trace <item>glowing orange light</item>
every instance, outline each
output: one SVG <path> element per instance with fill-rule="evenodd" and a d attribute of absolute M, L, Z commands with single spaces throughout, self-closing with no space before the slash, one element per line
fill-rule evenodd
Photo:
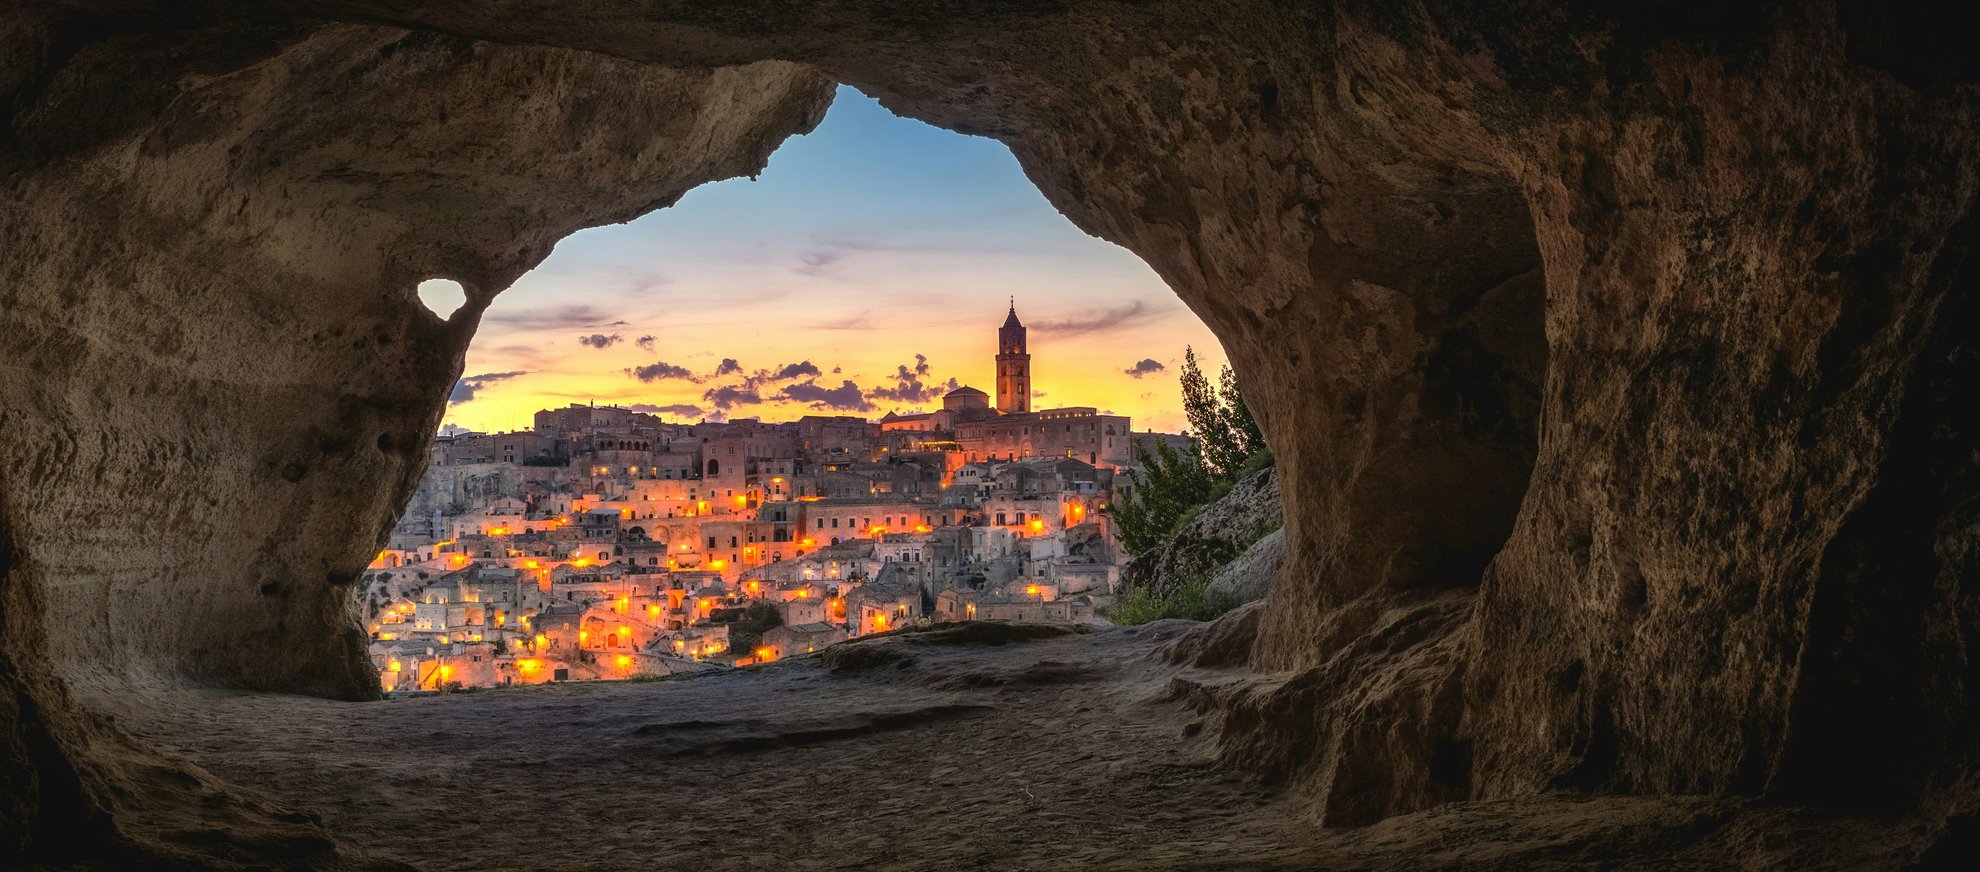
<path fill-rule="evenodd" d="M 725 560 L 716 559 L 711 561 L 712 568 L 719 570 L 723 569 L 726 564 Z"/>
<path fill-rule="evenodd" d="M 679 546 L 679 550 L 683 552 L 690 550 L 690 546 L 691 545 L 684 543 Z"/>
<path fill-rule="evenodd" d="M 661 611 L 660 607 L 657 605 L 650 605 L 648 611 L 650 617 L 658 617 Z"/>
<path fill-rule="evenodd" d="M 518 665 L 521 670 L 526 672 L 533 671 L 539 667 L 538 661 L 527 659 L 518 661 Z"/>
<path fill-rule="evenodd" d="M 629 669 L 632 663 L 632 657 L 628 655 L 619 655 L 615 660 L 616 664 L 622 669 Z"/>
<path fill-rule="evenodd" d="M 874 617 L 874 621 L 876 628 L 884 630 L 888 622 L 887 616 L 883 613 L 876 613 Z"/>
<path fill-rule="evenodd" d="M 1042 530 L 1044 526 L 1044 522 L 1041 520 L 1034 520 L 1029 524 L 1033 530 Z"/>
<path fill-rule="evenodd" d="M 617 631 L 621 637 L 628 637 L 631 631 L 629 627 L 625 626 L 620 626 Z"/>
<path fill-rule="evenodd" d="M 745 506 L 747 502 L 747 495 L 737 495 L 734 499 L 736 506 Z"/>
<path fill-rule="evenodd" d="M 540 649 L 548 646 L 548 639 L 546 635 L 542 634 L 536 634 L 533 641 L 535 646 Z"/>
<path fill-rule="evenodd" d="M 633 515 L 632 509 L 621 509 L 621 515 L 623 519 L 631 519 Z"/>
<path fill-rule="evenodd" d="M 588 631 L 581 630 L 579 634 L 580 643 L 581 642 L 587 641 L 589 636 Z"/>
<path fill-rule="evenodd" d="M 800 590 L 796 592 L 796 598 L 802 599 L 804 598 L 808 598 L 809 592 L 808 590 Z"/>
<path fill-rule="evenodd" d="M 394 659 L 389 662 L 388 666 L 388 670 L 395 673 L 402 671 L 402 663 L 398 660 Z"/>
<path fill-rule="evenodd" d="M 1039 590 L 1038 586 L 1034 585 L 1028 585 L 1025 592 L 1029 595 L 1034 595 L 1038 594 Z"/>
<path fill-rule="evenodd" d="M 767 647 L 762 647 L 757 649 L 755 653 L 758 659 L 764 661 L 774 660 L 775 648 Z"/>
<path fill-rule="evenodd" d="M 538 560 L 527 560 L 524 564 L 525 568 L 534 570 L 540 568 Z"/>
<path fill-rule="evenodd" d="M 578 568 L 584 568 L 590 566 L 590 560 L 587 558 L 580 558 L 572 562 L 572 565 Z"/>

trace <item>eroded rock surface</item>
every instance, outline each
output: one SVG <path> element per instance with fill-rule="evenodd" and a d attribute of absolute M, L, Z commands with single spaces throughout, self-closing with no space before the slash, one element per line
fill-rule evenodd
<path fill-rule="evenodd" d="M 1209 651 L 1249 638 L 1255 676 L 1195 692 L 1229 763 L 1285 768 L 1323 822 L 1362 824 L 1456 800 L 1517 803 L 1552 791 L 1727 794 L 1866 806 L 1905 818 L 1912 856 L 1976 806 L 1980 549 L 1975 407 L 1976 65 L 1946 21 L 1860 2 L 1747 5 L 1190 2 L 1021 4 L 576 2 L 431 6 L 326 0 L 320 3 L 200 3 L 196 16 L 118 2 L 14 11 L 0 30 L 4 261 L 0 261 L 0 672 L 8 847 L 33 842 L 45 819 L 84 807 L 113 822 L 174 791 L 130 799 L 109 733 L 67 700 L 66 682 L 164 678 L 357 696 L 358 635 L 341 602 L 411 481 L 480 306 L 572 229 L 666 204 L 693 183 L 754 168 L 778 138 L 815 121 L 830 78 L 858 85 L 900 113 L 1007 142 L 1041 190 L 1077 224 L 1144 257 L 1223 341 L 1280 463 L 1286 567 L 1265 604 L 1234 616 Z M 411 284 L 436 273 L 464 281 L 472 304 L 444 326 L 416 309 Z"/>
<path fill-rule="evenodd" d="M 1165 590 L 1184 584 L 1209 584 L 1234 603 L 1263 599 L 1279 569 L 1283 554 L 1283 505 L 1275 470 L 1266 468 L 1234 483 L 1224 496 L 1200 508 L 1164 544 L 1134 557 L 1122 571 L 1122 585 Z M 1270 545 L 1254 556 L 1249 552 L 1270 536 L 1280 545 L 1276 557 Z"/>

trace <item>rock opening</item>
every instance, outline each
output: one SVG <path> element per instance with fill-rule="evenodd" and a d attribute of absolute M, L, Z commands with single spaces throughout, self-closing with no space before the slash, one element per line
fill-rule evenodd
<path fill-rule="evenodd" d="M 436 278 L 423 281 L 418 284 L 416 293 L 419 300 L 426 309 L 441 320 L 446 321 L 467 302 L 467 294 L 460 284 L 454 280 Z"/>

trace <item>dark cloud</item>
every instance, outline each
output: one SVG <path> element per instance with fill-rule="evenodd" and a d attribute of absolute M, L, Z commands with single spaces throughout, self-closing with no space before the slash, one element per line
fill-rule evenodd
<path fill-rule="evenodd" d="M 835 375 L 843 373 L 841 367 L 835 366 L 830 372 Z"/>
<path fill-rule="evenodd" d="M 1147 375 L 1161 372 L 1166 370 L 1166 366 L 1157 360 L 1150 358 L 1141 360 L 1123 372 L 1127 375 L 1137 378 L 1141 378 Z"/>
<path fill-rule="evenodd" d="M 703 411 L 700 407 L 690 404 L 655 405 L 651 404 L 632 404 L 629 408 L 633 411 L 649 414 L 660 415 L 670 415 L 682 418 L 693 419 L 701 418 Z"/>
<path fill-rule="evenodd" d="M 627 322 L 616 319 L 610 314 L 588 305 L 532 309 L 513 312 L 489 313 L 483 317 L 485 322 L 527 330 L 550 329 L 594 328 L 624 326 Z"/>
<path fill-rule="evenodd" d="M 1031 395 L 1033 399 L 1039 399 L 1046 398 L 1049 394 L 1043 391 L 1033 391 Z"/>
<path fill-rule="evenodd" d="M 852 381 L 843 379 L 842 386 L 835 388 L 827 388 L 820 386 L 813 380 L 787 385 L 781 390 L 778 396 L 789 401 L 807 403 L 814 409 L 866 412 L 877 408 L 867 401 L 863 391 Z"/>
<path fill-rule="evenodd" d="M 660 362 L 655 363 L 626 370 L 629 375 L 644 382 L 671 379 L 679 379 L 694 382 L 701 381 L 687 368 Z"/>
<path fill-rule="evenodd" d="M 763 402 L 760 392 L 750 385 L 729 385 L 707 390 L 702 397 L 713 404 L 717 409 L 726 410 L 742 404 L 759 404 Z"/>
<path fill-rule="evenodd" d="M 644 350 L 649 351 L 655 350 L 655 344 L 657 337 L 652 335 L 644 335 L 635 340 L 636 346 Z"/>
<path fill-rule="evenodd" d="M 578 337 L 581 345 L 598 349 L 604 349 L 623 341 L 623 335 L 615 333 L 608 335 L 600 333 Z"/>
<path fill-rule="evenodd" d="M 488 373 L 466 376 L 458 380 L 450 392 L 449 405 L 458 405 L 474 400 L 479 390 L 486 387 L 488 383 L 512 379 L 527 374 L 527 371 L 514 371 L 510 372 Z"/>
<path fill-rule="evenodd" d="M 799 363 L 784 365 L 768 376 L 767 381 L 787 381 L 809 376 L 814 378 L 822 374 L 820 369 L 809 361 L 805 360 Z"/>
<path fill-rule="evenodd" d="M 945 383 L 924 381 L 932 371 L 925 355 L 915 354 L 915 366 L 899 365 L 893 377 L 896 383 L 891 387 L 877 387 L 869 392 L 869 398 L 876 400 L 887 400 L 910 405 L 928 403 L 961 386 L 953 377 Z"/>
<path fill-rule="evenodd" d="M 742 372 L 742 368 L 737 360 L 733 358 L 724 358 L 713 373 L 713 377 L 719 377 L 725 375 Z"/>
<path fill-rule="evenodd" d="M 1073 318 L 1057 321 L 1038 322 L 1027 325 L 1031 332 L 1043 335 L 1067 336 L 1131 326 L 1158 319 L 1162 313 L 1152 309 L 1143 301 L 1136 301 L 1124 306 L 1089 312 Z"/>

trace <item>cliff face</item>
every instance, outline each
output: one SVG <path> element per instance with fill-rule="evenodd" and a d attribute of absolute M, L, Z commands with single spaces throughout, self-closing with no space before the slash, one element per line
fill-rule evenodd
<path fill-rule="evenodd" d="M 1041 190 L 1079 226 L 1141 254 L 1223 341 L 1279 461 L 1287 567 L 1263 607 L 1243 612 L 1259 683 L 1220 697 L 1230 759 L 1296 767 L 1326 822 L 1360 823 L 1450 799 L 1523 797 L 1545 790 L 1748 793 L 1924 812 L 1927 824 L 1976 805 L 1972 637 L 1980 575 L 1975 339 L 1976 66 L 1942 22 L 1850 2 L 1714 12 L 1635 4 L 1038 3 L 932 10 L 924 4 L 641 3 L 483 4 L 410 14 L 402 3 L 210 4 L 183 20 L 136 2 L 18 13 L 0 31 L 5 116 L 0 411 L 0 648 L 9 846 L 35 838 L 34 808 L 102 808 L 129 778 L 62 691 L 65 681 L 156 676 L 356 697 L 364 692 L 348 584 L 408 491 L 479 310 L 565 233 L 668 204 L 693 183 L 753 169 L 780 137 L 815 122 L 832 78 L 860 86 L 900 113 L 1007 142 Z M 434 274 L 462 280 L 471 304 L 444 325 L 417 309 L 411 286 Z"/>

